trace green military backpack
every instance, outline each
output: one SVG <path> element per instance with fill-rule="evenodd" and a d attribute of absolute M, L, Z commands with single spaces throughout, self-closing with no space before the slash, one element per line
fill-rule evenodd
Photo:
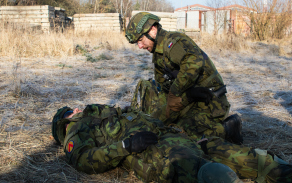
<path fill-rule="evenodd" d="M 157 108 L 159 104 L 159 93 L 161 90 L 160 84 L 153 80 L 152 79 L 146 80 L 141 79 L 138 83 L 135 90 L 131 103 L 131 107 L 135 107 L 134 108 L 147 114 L 152 114 Z"/>

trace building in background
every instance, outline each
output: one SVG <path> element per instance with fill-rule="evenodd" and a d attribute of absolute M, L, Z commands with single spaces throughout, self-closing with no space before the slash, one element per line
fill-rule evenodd
<path fill-rule="evenodd" d="M 179 30 L 183 29 L 187 32 L 204 32 L 212 34 L 212 33 L 219 34 L 223 33 L 232 32 L 245 35 L 249 32 L 249 28 L 245 22 L 248 21 L 248 17 L 244 16 L 243 12 L 249 11 L 251 12 L 252 10 L 246 7 L 235 4 L 234 5 L 217 8 L 214 8 L 197 4 L 192 5 L 178 8 L 173 12 L 177 15 L 177 29 Z"/>

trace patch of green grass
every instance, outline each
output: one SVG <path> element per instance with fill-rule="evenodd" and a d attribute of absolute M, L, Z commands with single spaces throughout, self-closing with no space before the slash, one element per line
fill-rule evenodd
<path fill-rule="evenodd" d="M 75 49 L 76 51 L 77 52 L 83 54 L 81 55 L 86 55 L 84 54 L 88 53 L 88 50 L 86 49 L 81 45 L 77 44 Z"/>
<path fill-rule="evenodd" d="M 60 63 L 55 66 L 59 67 L 63 67 L 61 68 L 65 67 L 69 68 L 73 68 L 73 66 L 64 64 L 62 63 Z"/>
<path fill-rule="evenodd" d="M 102 53 L 103 54 L 100 54 L 97 58 L 97 59 L 102 60 L 113 60 L 111 59 L 115 58 L 110 55 Z"/>
<path fill-rule="evenodd" d="M 88 58 L 85 60 L 92 62 L 92 63 L 95 62 L 102 60 L 113 60 L 111 59 L 115 58 L 110 55 L 105 54 L 103 53 L 96 57 L 92 57 L 92 54 L 87 54 L 89 53 L 85 54 L 85 56 Z"/>
<path fill-rule="evenodd" d="M 99 61 L 99 60 L 95 58 L 97 57 L 92 57 L 92 54 L 85 54 L 86 58 L 86 61 L 89 61 L 93 63 Z"/>

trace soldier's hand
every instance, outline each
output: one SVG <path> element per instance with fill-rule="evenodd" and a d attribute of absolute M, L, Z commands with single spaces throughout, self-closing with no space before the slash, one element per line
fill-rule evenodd
<path fill-rule="evenodd" d="M 180 97 L 178 97 L 173 94 L 172 94 L 171 90 L 168 95 L 167 102 L 166 113 L 166 117 L 169 118 L 169 116 L 170 110 L 175 111 L 181 111 L 183 108 L 184 107 L 181 102 L 182 102 L 182 98 Z"/>
<path fill-rule="evenodd" d="M 163 91 L 168 94 L 171 86 L 173 82 L 174 81 L 165 81 L 162 85 L 161 89 L 162 87 L 162 91 Z"/>
<path fill-rule="evenodd" d="M 138 132 L 134 135 L 129 138 L 125 139 L 123 142 L 124 148 L 130 153 L 134 152 L 138 153 L 144 151 L 149 145 L 156 144 L 158 141 L 157 135 L 152 132 L 144 131 L 142 132 Z"/>
<path fill-rule="evenodd" d="M 188 97 L 189 102 L 205 102 L 206 105 L 208 105 L 211 100 L 213 96 L 212 92 L 207 88 L 205 87 L 193 87 L 189 89 L 188 89 L 186 93 L 187 95 L 187 99 Z"/>

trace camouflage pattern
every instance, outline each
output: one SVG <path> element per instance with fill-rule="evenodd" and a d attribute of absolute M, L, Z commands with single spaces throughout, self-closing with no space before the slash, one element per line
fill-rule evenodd
<path fill-rule="evenodd" d="M 256 180 L 258 183 L 262 182 L 271 183 L 288 183 L 292 182 L 292 165 L 278 158 L 270 152 L 270 154 L 265 151 L 248 147 L 241 145 L 236 145 L 225 141 L 221 138 L 217 137 L 212 137 L 214 138 L 210 138 L 207 144 L 208 154 L 212 159 L 213 161 L 224 164 L 230 167 L 234 171 L 235 171 L 239 178 Z M 259 152 L 266 152 L 262 154 Z"/>
<path fill-rule="evenodd" d="M 207 107 L 204 102 L 192 103 L 186 106 L 182 111 L 178 112 L 172 111 L 169 118 L 165 117 L 166 111 L 167 93 L 160 91 L 158 94 L 157 86 L 161 87 L 160 84 L 156 82 L 144 80 L 140 80 L 137 85 L 136 89 L 133 96 L 131 106 L 138 110 L 150 115 L 153 117 L 163 121 L 165 125 L 170 125 L 175 127 L 186 133 L 195 139 L 199 140 L 203 135 L 208 136 L 217 136 L 225 139 L 225 133 L 223 125 L 221 124 L 225 117 L 223 113 L 220 114 L 220 110 L 216 110 L 216 108 L 212 107 L 218 105 L 220 99 L 214 97 L 214 98 Z M 139 97 L 140 103 L 138 103 L 138 95 Z M 227 102 L 226 96 L 223 97 Z M 217 116 L 214 115 L 217 114 Z"/>
<path fill-rule="evenodd" d="M 142 111 L 151 114 L 147 111 L 153 111 L 152 116 L 161 120 L 166 125 L 174 123 L 176 124 L 190 135 L 202 136 L 204 134 L 207 136 L 211 136 L 215 135 L 220 137 L 225 138 L 224 128 L 222 125 L 223 120 L 228 116 L 230 105 L 225 95 L 219 98 L 214 96 L 209 104 L 207 105 L 203 102 L 190 103 L 185 92 L 191 87 L 206 87 L 215 91 L 224 85 L 222 78 L 216 69 L 213 63 L 205 53 L 198 47 L 194 41 L 183 33 L 175 32 L 169 32 L 162 29 L 158 29 L 157 38 L 156 37 L 157 43 L 156 48 L 153 54 L 153 62 L 155 66 L 155 81 L 161 85 L 161 88 L 168 88 L 174 95 L 182 98 L 183 111 L 178 112 L 170 111 L 170 118 L 166 117 L 166 104 L 168 92 L 163 90 L 159 93 L 158 100 L 159 105 L 153 106 L 153 110 Z M 179 70 L 177 78 L 171 81 L 167 81 L 163 76 L 165 73 L 164 68 L 167 67 L 170 71 Z"/>
<path fill-rule="evenodd" d="M 131 102 L 131 106 L 135 109 L 143 112 L 147 114 L 151 114 L 152 113 L 156 110 L 156 106 L 159 106 L 159 93 L 161 90 L 160 84 L 156 82 L 157 81 L 151 79 L 147 80 L 145 80 L 141 79 L 138 83 L 134 92 L 133 98 L 132 98 Z"/>
<path fill-rule="evenodd" d="M 157 16 L 147 12 L 140 12 L 133 16 L 128 24 L 127 29 L 126 27 L 125 35 L 129 42 L 130 43 L 136 43 L 141 36 L 149 31 L 151 27 L 154 23 L 158 23 L 160 20 L 161 19 Z"/>
<path fill-rule="evenodd" d="M 188 134 L 192 139 L 196 141 L 200 140 L 203 133 L 206 136 L 210 136 L 207 145 L 209 160 L 224 164 L 228 166 L 235 171 L 240 178 L 245 179 L 250 179 L 254 180 L 258 178 L 259 169 L 263 170 L 267 170 L 268 167 L 275 163 L 273 156 L 268 154 L 264 156 L 265 161 L 262 168 L 259 168 L 260 155 L 256 151 L 255 149 L 241 145 L 236 145 L 228 142 L 217 136 L 223 136 L 220 134 L 224 134 L 224 129 L 220 125 L 220 121 L 218 118 L 218 125 L 205 125 L 204 122 L 209 120 L 212 116 L 209 116 L 210 113 L 203 115 L 195 115 L 204 112 L 202 112 L 204 108 L 196 107 L 193 104 L 188 106 L 191 110 L 187 108 L 176 114 L 179 114 L 174 124 L 169 123 L 170 126 L 184 134 Z M 157 84 L 153 85 L 153 81 L 141 80 L 139 83 L 139 89 L 134 95 L 138 92 L 140 95 L 140 104 L 135 103 L 138 110 L 146 112 L 149 111 L 155 111 L 152 116 L 157 115 L 157 117 L 162 117 L 161 112 L 156 110 L 156 107 L 167 103 L 162 99 L 166 99 L 167 94 L 163 93 L 155 93 Z M 292 165 L 287 165 L 286 161 L 276 165 L 277 166 L 266 173 L 268 174 L 260 176 L 268 183 L 282 182 L 285 183 L 292 182 Z M 152 101 L 151 103 L 143 100 L 148 100 Z M 169 119 L 165 119 L 165 123 L 167 123 Z M 148 93 L 152 93 L 152 95 L 146 94 Z M 142 103 L 148 105 L 140 105 Z M 202 120 L 198 117 L 204 118 Z M 154 92 L 149 90 L 154 90 Z"/>
<path fill-rule="evenodd" d="M 71 122 L 67 129 L 66 136 L 59 139 L 64 139 L 63 144 L 67 159 L 76 169 L 90 174 L 95 173 L 100 173 L 108 170 L 121 164 L 126 167 L 130 168 L 135 171 L 136 176 L 145 181 L 170 182 L 196 182 L 197 175 L 200 167 L 209 161 L 203 158 L 205 155 L 199 148 L 196 142 L 187 137 L 171 127 L 165 127 L 162 122 L 147 115 L 134 110 L 124 114 L 120 108 L 114 108 L 109 106 L 95 104 L 97 105 L 88 105 L 82 113 L 79 113 L 79 117 L 74 117 L 70 119 L 62 119 L 58 121 L 58 125 L 62 127 L 57 131 L 64 131 L 65 125 L 69 120 Z M 150 131 L 158 135 L 158 144 L 149 146 L 146 150 L 141 153 L 136 154 L 131 154 L 122 147 L 122 141 L 132 135 L 140 131 Z"/>
<path fill-rule="evenodd" d="M 237 173 L 240 178 L 261 180 L 259 178 L 269 183 L 283 182 L 287 183 L 292 181 L 292 165 L 278 158 L 277 163 L 275 157 L 269 154 L 264 155 L 260 155 L 258 150 L 229 143 L 218 137 L 210 137 L 207 144 L 208 156 L 204 155 L 200 148 L 194 140 L 183 133 L 179 133 L 179 129 L 171 127 L 165 127 L 162 122 L 147 115 L 135 110 L 125 113 L 119 108 L 114 108 L 109 106 L 95 104 L 97 105 L 88 105 L 83 112 L 75 115 L 70 119 L 61 119 L 57 121 L 57 133 L 59 138 L 63 144 L 67 159 L 71 163 L 79 170 L 90 174 L 104 172 L 121 164 L 122 165 L 134 171 L 137 177 L 147 182 L 151 181 L 162 182 L 197 182 L 197 178 L 200 167 L 211 161 L 213 161 L 227 165 Z M 158 144 L 149 146 L 146 150 L 141 153 L 129 154 L 129 152 L 122 147 L 122 141 L 132 135 L 140 131 L 151 131 L 157 134 L 159 140 Z M 65 123 L 71 122 L 67 128 L 67 132 L 61 137 L 65 129 Z M 264 156 L 264 161 L 260 161 Z"/>
<path fill-rule="evenodd" d="M 211 88 L 215 90 L 219 89 L 220 87 L 224 85 L 223 81 L 220 75 L 216 69 L 213 63 L 206 54 L 196 44 L 193 40 L 186 35 L 182 33 L 176 32 L 170 32 L 160 29 L 157 35 L 157 43 L 155 51 L 153 55 L 153 60 L 152 60 L 155 65 L 155 80 L 161 84 L 165 82 L 165 80 L 163 77 L 164 72 L 163 71 L 164 65 L 172 71 L 175 70 L 179 70 L 177 77 L 171 85 L 170 90 L 174 95 L 178 96 L 182 96 L 185 91 L 189 88 L 195 85 L 199 87 L 204 87 Z M 214 74 L 210 81 L 207 79 Z M 164 57 L 165 63 L 163 60 Z"/>

